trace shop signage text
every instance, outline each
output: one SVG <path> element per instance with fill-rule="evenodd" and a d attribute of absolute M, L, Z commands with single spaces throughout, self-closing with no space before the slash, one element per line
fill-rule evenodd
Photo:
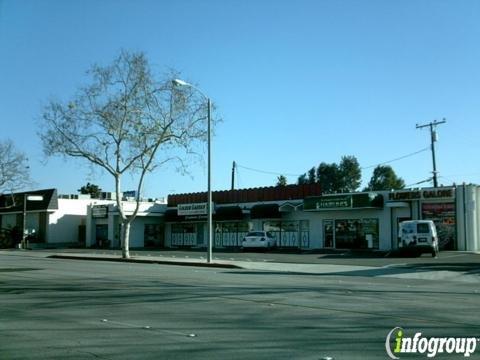
<path fill-rule="evenodd" d="M 179 204 L 177 207 L 177 212 L 178 216 L 188 216 L 203 215 L 207 215 L 207 203 L 197 203 L 195 204 Z"/>
<path fill-rule="evenodd" d="M 351 196 L 338 196 L 340 197 L 335 197 L 325 198 L 319 199 L 316 204 L 316 209 L 331 208 L 351 208 L 352 204 L 352 200 Z"/>
<path fill-rule="evenodd" d="M 393 192 L 389 193 L 389 200 L 397 201 L 414 200 L 432 199 L 443 198 L 454 198 L 454 191 L 453 187 L 448 189 L 439 189 L 423 190 L 409 191 Z"/>
<path fill-rule="evenodd" d="M 383 208 L 383 195 L 371 192 L 373 193 L 363 193 L 343 195 L 330 195 L 318 197 L 313 197 L 304 199 L 304 210 L 307 211 L 336 210 L 361 209 L 372 208 Z"/>
<path fill-rule="evenodd" d="M 106 205 L 98 205 L 92 207 L 92 217 L 95 218 L 107 218 L 108 216 L 108 206 Z"/>
<path fill-rule="evenodd" d="M 352 197 L 349 195 L 345 196 L 336 196 L 320 197 L 309 199 L 304 199 L 304 209 L 307 210 L 338 209 L 339 208 L 341 209 L 352 208 Z"/>

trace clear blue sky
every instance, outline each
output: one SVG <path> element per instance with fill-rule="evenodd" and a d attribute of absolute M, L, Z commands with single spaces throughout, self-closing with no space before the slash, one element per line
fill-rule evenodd
<path fill-rule="evenodd" d="M 88 181 L 96 183 L 106 190 L 113 189 L 113 181 L 100 171 L 93 174 L 77 160 L 50 159 L 46 164 L 36 133 L 42 106 L 52 95 L 67 98 L 86 80 L 85 72 L 92 63 L 107 64 L 123 49 L 144 51 L 159 74 L 169 66 L 180 70 L 186 80 L 196 83 L 215 102 L 224 121 L 217 129 L 213 145 L 213 189 L 229 189 L 232 160 L 246 167 L 287 174 L 300 174 L 322 162 L 338 162 L 342 155 L 355 155 L 363 168 L 426 148 L 429 144 L 428 130 L 415 130 L 415 124 L 445 118 L 448 122 L 438 128 L 437 160 L 441 183 L 480 182 L 480 0 L 425 1 L 290 0 L 286 1 L 248 0 L 109 1 L 93 0 L 47 1 L 0 0 L 0 139 L 10 138 L 29 156 L 32 175 L 39 188 L 57 187 L 61 193 L 72 193 Z M 206 190 L 206 173 L 204 163 L 191 166 L 191 177 L 182 175 L 169 168 L 161 169 L 147 179 L 145 194 L 151 196 Z M 394 169 L 409 185 L 431 176 L 431 153 L 423 153 L 392 163 Z M 237 187 L 273 186 L 277 177 L 240 168 Z M 363 183 L 369 182 L 372 168 L 363 170 Z M 125 188 L 134 188 L 128 179 Z"/>

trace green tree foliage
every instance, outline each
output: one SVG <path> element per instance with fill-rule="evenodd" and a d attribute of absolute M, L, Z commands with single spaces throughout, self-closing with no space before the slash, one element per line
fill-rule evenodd
<path fill-rule="evenodd" d="M 322 186 L 322 192 L 327 193 L 338 192 L 340 191 L 341 183 L 340 173 L 338 165 L 334 163 L 329 164 L 321 162 L 317 169 L 317 182 Z"/>
<path fill-rule="evenodd" d="M 306 174 L 302 175 L 298 178 L 298 184 L 314 183 L 318 183 L 321 185 L 323 193 L 348 192 L 352 192 L 357 191 L 361 183 L 361 169 L 358 161 L 355 156 L 342 156 L 341 160 L 339 164 L 333 163 L 329 164 L 324 162 L 320 163 L 318 167 L 310 169 Z"/>
<path fill-rule="evenodd" d="M 298 176 L 297 184 L 299 185 L 303 185 L 308 183 L 307 179 L 307 175 L 305 174 Z"/>
<path fill-rule="evenodd" d="M 367 188 L 363 189 L 366 191 L 390 190 L 394 190 L 403 189 L 405 186 L 404 180 L 396 175 L 394 171 L 391 166 L 385 165 L 378 165 L 374 170 L 370 181 Z"/>
<path fill-rule="evenodd" d="M 286 186 L 287 184 L 287 180 L 285 176 L 281 175 L 277 177 L 277 182 L 276 186 Z"/>
<path fill-rule="evenodd" d="M 307 180 L 309 184 L 313 184 L 316 183 L 316 171 L 315 167 L 312 167 L 308 172 L 307 174 L 308 178 Z"/>
<path fill-rule="evenodd" d="M 77 191 L 81 194 L 88 194 L 92 197 L 90 198 L 99 198 L 102 189 L 97 185 L 87 182 L 87 184 L 83 186 L 78 190 Z"/>
<path fill-rule="evenodd" d="M 340 186 L 342 192 L 352 192 L 356 191 L 359 187 L 361 183 L 361 169 L 358 161 L 355 156 L 343 156 L 339 165 L 339 175 L 341 183 Z"/>

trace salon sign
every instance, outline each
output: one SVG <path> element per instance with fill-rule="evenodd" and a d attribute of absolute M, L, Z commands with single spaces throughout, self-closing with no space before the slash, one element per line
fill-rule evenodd
<path fill-rule="evenodd" d="M 206 203 L 185 204 L 179 204 L 177 207 L 177 212 L 178 216 L 188 216 L 203 215 L 207 215 L 207 205 L 208 203 L 204 202 Z"/>

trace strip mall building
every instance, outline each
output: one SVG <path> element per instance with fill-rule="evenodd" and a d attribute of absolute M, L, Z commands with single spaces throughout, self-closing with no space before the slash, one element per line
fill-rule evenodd
<path fill-rule="evenodd" d="M 448 187 L 413 189 L 397 191 L 382 191 L 339 194 L 322 194 L 319 184 L 309 184 L 213 192 L 214 212 L 213 216 L 214 248 L 230 248 L 239 247 L 244 236 L 249 230 L 266 230 L 274 233 L 279 247 L 306 249 L 356 249 L 391 250 L 397 247 L 398 222 L 410 219 L 432 219 L 437 226 L 442 249 L 474 251 L 480 251 L 480 187 L 476 185 L 465 185 Z M 132 247 L 145 247 L 151 245 L 172 248 L 187 248 L 205 247 L 207 240 L 207 193 L 171 194 L 165 207 L 155 209 L 151 216 L 145 211 L 134 232 L 137 236 L 131 240 Z M 100 212 L 93 205 L 87 223 L 87 246 L 95 243 L 97 234 L 109 239 L 109 243 L 118 246 L 118 231 L 113 231 L 118 223 L 116 205 L 111 205 Z M 94 216 L 101 212 L 101 219 Z M 94 230 L 101 226 L 102 232 Z"/>
<path fill-rule="evenodd" d="M 268 230 L 274 234 L 279 247 L 305 249 L 367 249 L 388 251 L 397 247 L 398 222 L 410 219 L 430 219 L 436 222 L 442 249 L 474 251 L 480 251 L 480 187 L 476 185 L 466 185 L 447 187 L 340 194 L 323 194 L 318 184 L 305 185 L 295 185 L 213 192 L 214 210 L 213 218 L 214 234 L 214 247 L 218 249 L 239 247 L 244 236 L 249 230 Z M 28 191 L 28 195 L 42 195 L 43 202 L 25 202 L 26 219 L 25 226 L 29 233 L 35 233 L 37 243 L 54 246 L 120 247 L 120 227 L 119 214 L 115 200 L 68 198 L 58 197 L 55 189 Z M 132 224 L 130 244 L 132 248 L 204 248 L 207 242 L 206 193 L 169 195 L 167 204 L 153 201 L 142 202 L 138 216 Z M 0 197 L 0 229 L 21 229 L 23 221 L 23 205 L 26 193 Z M 135 203 L 128 199 L 122 202 L 127 215 L 132 213 Z"/>

